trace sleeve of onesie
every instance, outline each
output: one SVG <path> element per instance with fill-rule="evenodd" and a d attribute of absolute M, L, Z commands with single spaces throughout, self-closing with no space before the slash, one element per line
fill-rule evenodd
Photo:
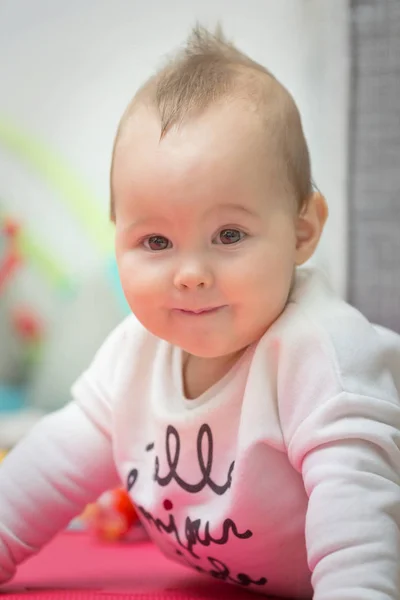
<path fill-rule="evenodd" d="M 344 392 L 319 405 L 296 428 L 288 447 L 289 457 L 294 467 L 302 474 L 309 501 L 306 523 L 306 542 L 315 600 L 398 600 L 400 596 L 400 412 L 398 402 Z"/>
<path fill-rule="evenodd" d="M 111 436 L 111 401 L 118 372 L 117 358 L 125 336 L 125 322 L 113 331 L 95 357 L 91 365 L 74 391 L 75 400 L 60 410 L 44 417 L 6 458 L 0 466 L 0 583 L 7 581 L 14 575 L 16 566 L 41 548 L 90 502 L 94 501 L 102 492 L 120 484 L 114 463 Z M 86 403 L 91 407 L 86 411 Z"/>

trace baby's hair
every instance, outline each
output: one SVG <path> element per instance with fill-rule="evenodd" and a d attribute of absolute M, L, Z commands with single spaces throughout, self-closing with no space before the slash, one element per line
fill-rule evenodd
<path fill-rule="evenodd" d="M 121 119 L 115 139 L 111 169 L 111 194 L 110 217 L 114 222 L 115 216 L 112 180 L 115 151 L 120 137 L 136 107 L 140 105 L 149 105 L 157 110 L 160 120 L 160 141 L 172 127 L 182 125 L 187 119 L 203 112 L 210 106 L 225 100 L 241 100 L 254 107 L 263 120 L 268 138 L 278 156 L 282 157 L 284 170 L 281 174 L 286 178 L 299 210 L 303 209 L 312 192 L 311 169 L 308 149 L 302 127 L 300 115 L 293 98 L 283 85 L 263 66 L 250 58 L 227 40 L 219 26 L 214 34 L 198 24 L 192 31 L 184 47 L 173 56 L 158 72 L 145 82 L 132 99 Z"/>

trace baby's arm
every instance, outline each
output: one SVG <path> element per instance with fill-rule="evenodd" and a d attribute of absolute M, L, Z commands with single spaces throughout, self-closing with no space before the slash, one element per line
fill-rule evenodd
<path fill-rule="evenodd" d="M 18 564 L 40 549 L 45 544 L 90 502 L 95 500 L 103 491 L 118 484 L 118 478 L 114 464 L 111 441 L 106 433 L 99 429 L 76 402 L 72 402 L 63 409 L 44 418 L 20 444 L 7 456 L 0 468 L 0 584 L 12 577 Z"/>
<path fill-rule="evenodd" d="M 294 465 L 302 473 L 309 501 L 306 529 L 306 542 L 316 600 L 399 600 L 400 594 L 400 409 L 397 403 L 343 392 L 317 408 L 298 428 L 290 443 L 289 454 Z"/>

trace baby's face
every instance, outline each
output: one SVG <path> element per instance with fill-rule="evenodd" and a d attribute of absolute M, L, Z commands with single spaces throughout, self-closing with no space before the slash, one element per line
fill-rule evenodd
<path fill-rule="evenodd" d="M 122 285 L 131 310 L 150 332 L 196 356 L 215 357 L 237 352 L 258 339 L 283 310 L 289 293 L 295 262 L 295 213 L 279 182 L 278 167 L 262 146 L 261 123 L 254 114 L 245 113 L 237 106 L 231 105 L 222 109 L 216 107 L 178 129 L 172 129 L 160 142 L 160 125 L 157 117 L 144 107 L 136 111 L 121 138 L 115 153 L 113 183 L 116 217 L 116 253 Z"/>

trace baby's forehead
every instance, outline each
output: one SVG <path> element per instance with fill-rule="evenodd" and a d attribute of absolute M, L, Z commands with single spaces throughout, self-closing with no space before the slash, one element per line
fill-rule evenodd
<path fill-rule="evenodd" d="M 172 129 L 160 140 L 160 125 L 157 113 L 142 106 L 133 117 L 121 140 L 115 162 L 114 177 L 114 197 L 121 207 L 131 213 L 157 213 L 161 218 L 163 210 L 189 219 L 207 213 L 217 205 L 221 207 L 235 204 L 245 207 L 252 201 L 254 211 L 258 205 L 264 204 L 266 196 L 277 199 L 286 195 L 282 183 L 282 174 L 276 164 L 276 154 L 263 151 L 260 133 L 260 122 L 250 113 L 244 114 L 240 107 L 229 108 L 225 106 L 211 110 Z"/>
<path fill-rule="evenodd" d="M 259 119 L 237 107 L 215 107 L 180 124 L 173 126 L 162 138 L 160 121 L 156 112 L 144 107 L 139 108 L 128 123 L 116 151 L 113 178 L 145 182 L 152 186 L 154 177 L 158 177 L 172 184 L 178 181 L 183 185 L 187 182 L 188 187 L 195 184 L 205 186 L 205 179 L 213 178 L 215 185 L 227 188 L 231 185 L 239 184 L 239 179 L 259 177 L 258 170 L 266 174 L 271 170 L 271 177 L 276 171 L 276 152 L 268 151 L 268 145 L 263 138 Z"/>
<path fill-rule="evenodd" d="M 134 108 L 121 129 L 115 149 L 116 159 L 124 153 L 134 153 L 140 155 L 151 151 L 157 155 L 168 152 L 178 155 L 181 149 L 187 157 L 194 156 L 219 160 L 223 160 L 235 154 L 257 155 L 271 151 L 272 156 L 277 157 L 277 143 L 279 124 L 275 122 L 272 114 L 266 121 L 251 103 L 236 98 L 234 101 L 225 100 L 214 104 L 203 111 L 189 114 L 181 121 L 172 125 L 164 135 L 162 135 L 162 124 L 157 109 L 150 104 L 139 104 Z"/>
<path fill-rule="evenodd" d="M 203 196 L 199 193 L 199 197 L 227 195 L 243 196 L 252 193 L 262 187 L 269 190 L 271 194 L 282 195 L 286 176 L 283 166 L 284 162 L 278 152 L 274 138 L 270 144 L 262 129 L 263 124 L 258 114 L 239 103 L 226 103 L 219 106 L 215 106 L 174 126 L 161 138 L 160 120 L 156 110 L 150 106 L 139 106 L 131 116 L 121 137 L 115 155 L 112 184 L 115 198 L 122 196 L 130 189 L 143 197 L 152 197 L 160 192 L 158 184 L 162 180 L 163 186 L 176 190 L 177 194 L 184 194 L 195 197 L 194 188 L 203 191 Z"/>

